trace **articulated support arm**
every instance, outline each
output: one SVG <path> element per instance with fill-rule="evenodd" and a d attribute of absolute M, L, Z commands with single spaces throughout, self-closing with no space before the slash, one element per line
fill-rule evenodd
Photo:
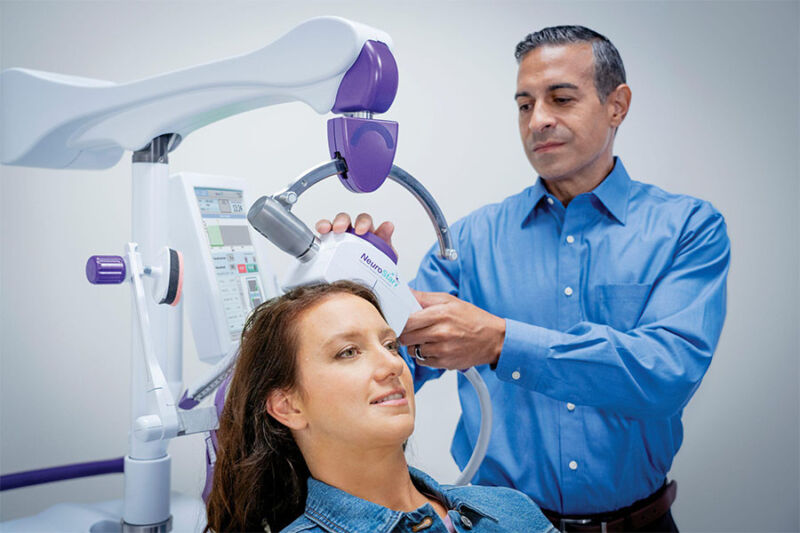
<path fill-rule="evenodd" d="M 229 116 L 256 108 L 292 101 L 303 101 L 319 113 L 385 112 L 393 101 L 397 87 L 397 68 L 390 51 L 391 38 L 382 31 L 338 17 L 320 17 L 304 22 L 274 42 L 254 52 L 127 83 L 119 83 L 19 68 L 8 69 L 0 73 L 0 111 L 2 132 L 0 144 L 0 162 L 5 164 L 49 168 L 96 169 L 110 168 L 118 162 L 125 150 L 139 150 L 161 135 L 174 133 L 183 139 L 194 130 Z"/>

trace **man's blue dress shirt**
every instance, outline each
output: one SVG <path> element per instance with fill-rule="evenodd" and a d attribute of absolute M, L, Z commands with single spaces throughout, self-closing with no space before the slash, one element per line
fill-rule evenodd
<path fill-rule="evenodd" d="M 619 158 L 612 171 L 595 190 L 575 197 L 566 208 L 546 190 L 541 181 L 500 203 L 486 206 L 454 224 L 451 229 L 460 258 L 455 261 L 439 259 L 435 245 L 423 260 L 412 286 L 418 290 L 448 292 L 506 320 L 505 342 L 495 370 L 486 365 L 478 368 L 492 396 L 494 421 L 488 454 L 472 483 L 508 486 L 523 491 L 542 507 L 567 515 L 598 513 L 619 509 L 651 494 L 663 484 L 683 437 L 681 414 L 709 366 L 724 321 L 730 246 L 723 217 L 707 202 L 631 180 Z M 458 466 L 465 467 L 479 432 L 479 404 L 470 384 L 459 375 L 459 393 L 462 411 L 451 450 Z M 417 387 L 442 373 L 409 361 Z"/>

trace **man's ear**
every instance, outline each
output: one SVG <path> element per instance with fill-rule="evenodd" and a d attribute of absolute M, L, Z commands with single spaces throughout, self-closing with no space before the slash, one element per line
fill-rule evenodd
<path fill-rule="evenodd" d="M 269 395 L 266 401 L 267 412 L 280 423 L 294 430 L 300 430 L 305 428 L 308 424 L 304 414 L 302 402 L 296 393 L 283 390 L 273 390 Z"/>
<path fill-rule="evenodd" d="M 629 109 L 632 95 L 630 88 L 627 84 L 621 84 L 609 94 L 606 101 L 610 122 L 613 127 L 619 127 L 625 118 Z"/>

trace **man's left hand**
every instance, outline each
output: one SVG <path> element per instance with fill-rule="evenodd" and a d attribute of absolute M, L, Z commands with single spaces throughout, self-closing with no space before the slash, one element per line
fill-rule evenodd
<path fill-rule="evenodd" d="M 408 347 L 410 355 L 415 356 L 415 345 L 418 345 L 419 352 L 424 358 L 424 365 L 438 368 L 453 369 L 465 369 L 482 364 L 496 364 L 502 348 L 505 334 L 505 320 L 446 293 L 419 292 L 411 290 L 423 309 L 410 315 L 399 341 Z"/>

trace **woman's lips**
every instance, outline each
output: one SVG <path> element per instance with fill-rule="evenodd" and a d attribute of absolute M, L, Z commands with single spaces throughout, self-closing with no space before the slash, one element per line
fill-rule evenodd
<path fill-rule="evenodd" d="M 379 402 L 373 405 L 380 406 L 403 406 L 408 405 L 408 401 L 405 397 L 397 399 L 389 400 Z"/>
<path fill-rule="evenodd" d="M 405 392 L 401 390 L 397 390 L 382 396 L 375 400 L 369 403 L 373 405 L 384 406 L 400 406 L 407 405 L 408 403 Z"/>

